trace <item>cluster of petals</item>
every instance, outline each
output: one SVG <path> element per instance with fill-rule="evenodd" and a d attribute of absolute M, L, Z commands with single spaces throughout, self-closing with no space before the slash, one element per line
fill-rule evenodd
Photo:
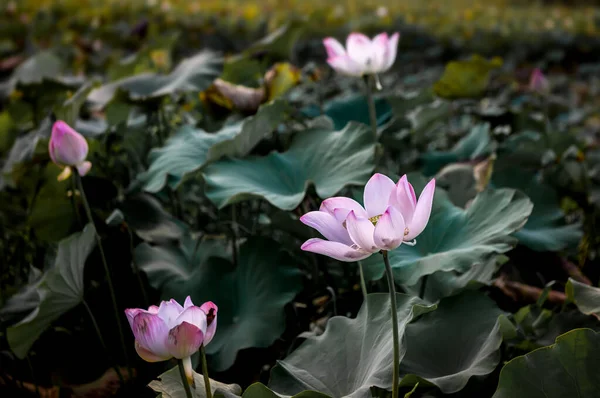
<path fill-rule="evenodd" d="M 86 160 L 88 153 L 88 144 L 84 137 L 63 121 L 59 120 L 54 123 L 49 144 L 49 155 L 52 161 L 60 167 L 64 168 L 64 172 L 59 176 L 59 180 L 63 180 L 69 177 L 71 171 L 71 167 L 75 167 L 80 175 L 83 176 L 88 173 L 92 166 L 91 162 Z"/>
<path fill-rule="evenodd" d="M 310 212 L 302 216 L 300 221 L 320 232 L 326 239 L 314 238 L 307 240 L 302 246 L 303 250 L 325 255 L 341 261 L 351 262 L 361 260 L 381 250 L 393 250 L 403 243 L 410 243 L 425 229 L 430 217 L 435 189 L 435 179 L 431 180 L 425 187 L 417 200 L 414 189 L 405 175 L 396 184 L 389 178 L 381 174 L 374 174 L 365 186 L 363 199 L 364 207 L 354 200 L 346 197 L 333 197 L 323 201 L 319 210 Z"/>
<path fill-rule="evenodd" d="M 336 39 L 329 37 L 324 39 L 323 43 L 326 49 L 328 57 L 327 62 L 332 68 L 343 75 L 359 77 L 364 75 L 368 75 L 382 73 L 388 70 L 393 64 L 396 57 L 400 33 L 394 33 L 390 38 L 386 33 L 382 33 L 376 36 L 372 40 L 360 33 L 352 33 L 347 37 L 346 48 Z"/>
<path fill-rule="evenodd" d="M 146 361 L 151 362 L 164 361 L 173 358 L 186 359 L 199 350 L 202 345 L 207 345 L 213 338 L 216 331 L 218 307 L 213 303 L 209 301 L 198 307 L 194 305 L 189 295 L 182 306 L 174 299 L 161 302 L 160 306 L 151 306 L 146 310 L 138 308 L 124 310 L 135 338 L 135 348 L 140 357 Z"/>

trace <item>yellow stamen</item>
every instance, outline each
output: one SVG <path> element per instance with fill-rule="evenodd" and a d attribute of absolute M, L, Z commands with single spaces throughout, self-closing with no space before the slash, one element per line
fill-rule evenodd
<path fill-rule="evenodd" d="M 376 216 L 369 218 L 369 222 L 370 220 L 374 226 L 376 225 L 381 216 L 382 215 L 377 215 L 379 216 Z"/>

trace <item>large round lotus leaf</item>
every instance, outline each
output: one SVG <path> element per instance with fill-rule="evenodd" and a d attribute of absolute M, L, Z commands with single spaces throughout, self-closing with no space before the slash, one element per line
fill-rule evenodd
<path fill-rule="evenodd" d="M 516 167 L 497 167 L 492 176 L 492 182 L 495 186 L 518 189 L 524 192 L 530 198 L 534 205 L 533 210 L 525 226 L 513 235 L 519 239 L 519 243 L 523 244 L 536 251 L 557 251 L 577 246 L 583 235 L 581 223 L 566 224 L 564 212 L 560 207 L 558 195 L 552 187 L 539 181 L 533 174 Z"/>
<path fill-rule="evenodd" d="M 489 61 L 475 54 L 471 59 L 466 60 L 454 61 L 448 63 L 441 78 L 434 85 L 434 90 L 437 95 L 443 98 L 453 99 L 462 98 L 476 98 L 482 96 L 486 91 L 489 81 L 491 71 L 502 66 L 502 60 L 498 58 L 494 58 Z"/>
<path fill-rule="evenodd" d="M 340 316 L 331 318 L 323 335 L 309 338 L 297 349 L 273 368 L 269 385 L 278 394 L 293 395 L 306 390 L 315 390 L 333 397 L 371 397 L 370 387 L 375 386 L 385 389 L 390 389 L 392 385 L 392 367 L 393 359 L 390 299 L 388 294 L 375 293 L 368 295 L 356 318 L 352 319 Z M 401 294 L 396 295 L 399 324 L 399 333 L 401 340 L 408 323 L 421 314 L 433 310 L 434 306 L 424 306 L 420 299 Z M 401 344 L 401 358 L 406 350 L 406 344 Z"/>
<path fill-rule="evenodd" d="M 82 302 L 84 293 L 84 267 L 87 258 L 95 246 L 95 230 L 92 225 L 88 224 L 81 233 L 75 234 L 66 239 L 62 240 L 59 244 L 54 266 L 44 274 L 37 288 L 38 294 L 41 300 L 37 309 L 19 323 L 7 329 L 7 337 L 8 343 L 13 352 L 20 358 L 25 358 L 30 348 L 38 338 L 56 319 Z"/>
<path fill-rule="evenodd" d="M 165 211 L 159 201 L 149 194 L 143 193 L 138 193 L 129 197 L 122 202 L 119 206 L 123 214 L 124 221 L 126 221 L 129 227 L 135 231 L 139 237 L 148 242 L 160 242 L 170 240 L 176 240 L 182 237 L 185 227 L 182 222 L 174 218 L 172 215 Z"/>
<path fill-rule="evenodd" d="M 160 398 L 187 398 L 186 394 L 178 366 L 177 366 L 157 376 L 157 380 L 151 381 L 148 385 L 151 389 L 158 393 Z M 211 379 L 210 380 L 210 388 L 213 395 L 218 390 L 237 397 L 241 392 L 241 387 L 236 384 L 227 384 Z M 193 398 L 207 398 L 203 375 L 193 371 L 193 376 L 194 384 L 191 388 Z"/>
<path fill-rule="evenodd" d="M 180 92 L 199 92 L 207 89 L 221 73 L 223 66 L 223 59 L 211 51 L 203 51 L 195 56 L 182 60 L 172 72 L 165 75 L 154 73 L 145 73 L 121 79 L 104 85 L 92 91 L 88 96 L 88 100 L 103 107 L 110 101 L 118 90 L 124 90 L 131 98 L 136 100 L 163 96 Z"/>
<path fill-rule="evenodd" d="M 370 121 L 367 98 L 363 95 L 354 95 L 346 97 L 334 99 L 325 103 L 323 108 L 324 114 L 330 117 L 334 123 L 335 129 L 342 129 L 349 122 L 354 121 L 369 125 Z M 391 116 L 391 107 L 385 98 L 376 98 L 375 104 L 377 119 L 377 124 L 380 126 L 390 120 Z M 303 109 L 303 113 L 310 117 L 317 117 L 322 113 L 316 105 Z"/>
<path fill-rule="evenodd" d="M 289 150 L 283 153 L 273 152 L 264 157 L 251 157 L 244 159 L 224 159 L 209 165 L 204 170 L 207 197 L 221 209 L 229 204 L 255 197 L 263 198 L 280 209 L 289 210 L 296 208 L 303 199 L 309 184 L 314 184 L 319 197 L 326 198 L 334 195 L 345 186 L 365 184 L 372 173 L 374 166 L 375 143 L 370 129 L 365 125 L 351 122 L 341 131 L 329 131 L 314 129 L 296 134 Z"/>
<path fill-rule="evenodd" d="M 208 133 L 201 129 L 197 129 L 189 125 L 182 126 L 173 137 L 169 139 L 164 147 L 153 150 L 149 155 L 150 165 L 149 169 L 138 177 L 143 183 L 143 188 L 150 192 L 159 192 L 168 181 L 171 188 L 176 188 L 186 174 L 199 170 L 207 164 L 224 156 L 235 156 L 242 157 L 249 153 L 261 139 L 272 132 L 285 117 L 286 104 L 281 101 L 275 101 L 260 107 L 255 116 L 249 117 L 238 123 L 227 125 L 215 133 Z"/>
<path fill-rule="evenodd" d="M 503 313 L 490 298 L 477 291 L 468 291 L 459 295 L 442 300 L 435 311 L 427 314 L 407 326 L 405 333 L 406 352 L 400 366 L 400 372 L 403 377 L 401 385 L 430 384 L 437 386 L 443 393 L 452 393 L 462 390 L 472 376 L 488 375 L 495 369 L 500 359 L 499 348 L 502 342 L 501 324 L 498 319 Z"/>
<path fill-rule="evenodd" d="M 260 383 L 254 383 L 247 388 L 241 398 L 330 398 L 329 396 L 315 391 L 304 391 L 291 397 L 277 394 L 266 386 Z M 240 396 L 225 390 L 217 390 L 213 396 L 216 398 L 238 398 Z"/>
<path fill-rule="evenodd" d="M 584 284 L 573 279 L 569 278 L 565 289 L 568 299 L 574 303 L 583 314 L 589 315 L 593 315 L 600 319 L 600 288 Z"/>
<path fill-rule="evenodd" d="M 388 254 L 397 284 L 410 286 L 416 284 L 421 277 L 439 271 L 454 271 L 465 272 L 476 264 L 484 264 L 492 258 L 511 249 L 518 242 L 510 235 L 524 225 L 532 209 L 532 202 L 521 192 L 510 189 L 488 189 L 478 194 L 466 210 L 453 205 L 444 190 L 437 188 L 435 194 L 431 217 L 425 230 L 417 237 L 415 246 L 402 245 Z M 385 269 L 379 256 L 372 256 L 363 261 L 367 278 L 371 280 L 381 278 Z M 416 176 L 408 176 L 418 193 L 426 181 Z"/>
<path fill-rule="evenodd" d="M 294 261 L 286 254 L 277 250 L 279 245 L 274 241 L 264 238 L 250 238 L 240 247 L 237 268 L 223 258 L 210 257 L 219 252 L 218 245 L 197 245 L 192 239 L 184 239 L 179 247 L 152 247 L 144 243 L 136 248 L 135 256 L 141 269 L 147 273 L 151 285 L 161 291 L 161 295 L 164 299 L 173 298 L 183 301 L 188 294 L 197 305 L 207 301 L 213 301 L 219 308 L 217 333 L 212 341 L 206 348 L 211 368 L 223 372 L 234 363 L 239 350 L 254 347 L 268 347 L 285 331 L 285 305 L 291 301 L 302 288 L 300 271 L 294 265 Z"/>
<path fill-rule="evenodd" d="M 590 329 L 574 329 L 558 337 L 555 344 L 537 349 L 525 355 L 512 359 L 501 369 L 499 384 L 493 398 L 562 398 L 566 397 L 593 398 L 600 396 L 600 374 L 598 370 L 600 365 L 600 334 Z"/>

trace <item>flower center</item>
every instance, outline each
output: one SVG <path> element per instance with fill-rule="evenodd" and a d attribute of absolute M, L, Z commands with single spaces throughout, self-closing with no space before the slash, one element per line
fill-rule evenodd
<path fill-rule="evenodd" d="M 375 227 L 381 216 L 382 215 L 376 215 L 378 216 L 370 217 L 369 220 Z"/>
<path fill-rule="evenodd" d="M 409 228 L 407 227 L 405 227 L 404 233 L 404 237 L 405 236 L 409 234 Z"/>

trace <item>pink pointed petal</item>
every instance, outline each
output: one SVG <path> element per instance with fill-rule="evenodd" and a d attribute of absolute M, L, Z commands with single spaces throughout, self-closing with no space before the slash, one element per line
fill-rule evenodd
<path fill-rule="evenodd" d="M 346 218 L 349 211 L 354 211 L 358 217 L 367 217 L 367 214 L 363 207 L 356 201 L 350 198 L 344 197 L 334 197 L 326 199 L 322 202 L 320 207 L 320 211 L 324 211 L 329 213 L 333 215 L 337 218 L 339 222 L 343 222 Z M 336 214 L 336 209 L 347 209 L 348 211 L 344 214 L 339 213 L 339 215 L 344 217 L 342 219 L 338 218 L 338 214 Z"/>
<path fill-rule="evenodd" d="M 176 320 L 184 309 L 176 300 L 172 299 L 168 301 L 162 301 L 159 307 L 158 316 L 164 320 L 169 329 L 177 325 Z"/>
<path fill-rule="evenodd" d="M 313 211 L 303 215 L 300 219 L 301 222 L 310 227 L 315 229 L 324 236 L 327 240 L 343 243 L 347 245 L 353 244 L 347 231 L 337 219 L 329 213 L 321 211 Z"/>
<path fill-rule="evenodd" d="M 184 309 L 188 308 L 189 307 L 194 306 L 194 305 L 190 296 L 188 295 L 185 300 L 184 305 Z"/>
<path fill-rule="evenodd" d="M 410 183 L 409 183 L 406 175 L 401 177 L 396 186 L 395 195 L 396 196 L 395 200 L 390 203 L 399 210 L 407 224 L 410 224 L 417 204 L 416 196 L 414 192 L 414 189 Z"/>
<path fill-rule="evenodd" d="M 338 242 L 327 241 L 319 238 L 313 238 L 308 240 L 302 245 L 301 249 L 305 251 L 311 252 L 328 256 L 337 260 L 347 262 L 352 262 L 361 260 L 369 257 L 372 253 L 359 250 L 353 248 Z"/>
<path fill-rule="evenodd" d="M 159 309 L 159 307 L 155 305 L 151 305 L 148 309 L 148 312 L 152 314 L 157 314 Z"/>
<path fill-rule="evenodd" d="M 388 48 L 388 44 L 389 40 L 387 33 L 381 33 L 372 39 L 373 59 L 372 67 L 375 72 L 382 72 L 386 70 Z"/>
<path fill-rule="evenodd" d="M 323 39 L 323 43 L 327 52 L 328 58 L 333 58 L 338 56 L 342 56 L 346 55 L 346 52 L 343 46 L 339 41 L 334 38 L 330 37 Z"/>
<path fill-rule="evenodd" d="M 374 230 L 375 228 L 373 224 L 369 219 L 363 218 L 357 218 L 354 212 L 350 212 L 346 221 L 346 227 L 351 238 L 356 245 L 365 251 L 371 252 L 375 252 L 379 250 L 374 241 Z"/>
<path fill-rule="evenodd" d="M 204 333 L 207 328 L 207 317 L 204 311 L 200 307 L 195 306 L 189 307 L 184 310 L 175 321 L 175 325 L 179 325 L 183 322 L 189 323 L 197 327 Z"/>
<path fill-rule="evenodd" d="M 382 174 L 376 173 L 370 179 L 367 183 L 364 190 L 364 202 L 368 218 L 380 215 L 384 212 L 388 205 L 390 196 L 395 188 L 394 182 L 386 176 Z"/>
<path fill-rule="evenodd" d="M 79 175 L 84 176 L 88 173 L 92 166 L 92 163 L 88 161 L 85 161 L 76 166 Z"/>
<path fill-rule="evenodd" d="M 352 59 L 346 55 L 338 56 L 326 59 L 328 63 L 335 71 L 339 73 L 347 76 L 358 77 L 364 73 L 364 69 L 363 65 L 359 64 Z"/>
<path fill-rule="evenodd" d="M 170 354 L 177 359 L 182 359 L 188 357 L 197 352 L 202 344 L 204 336 L 204 332 L 198 327 L 185 321 L 180 324 L 169 331 L 167 342 L 167 347 Z"/>
<path fill-rule="evenodd" d="M 139 345 L 153 354 L 158 357 L 169 357 L 169 354 L 166 345 L 169 329 L 164 321 L 156 314 L 152 314 L 145 312 L 139 312 L 134 319 L 132 328 L 135 338 Z"/>
<path fill-rule="evenodd" d="M 377 246 L 383 250 L 392 250 L 398 247 L 402 242 L 404 237 L 405 225 L 404 219 L 399 211 L 390 205 L 377 222 L 374 233 L 374 240 Z"/>
<path fill-rule="evenodd" d="M 127 318 L 130 326 L 133 332 L 133 322 L 135 318 L 135 316 L 141 312 L 145 312 L 144 310 L 137 308 L 134 308 L 130 309 L 126 309 L 125 312 Z"/>
<path fill-rule="evenodd" d="M 144 360 L 148 362 L 156 362 L 165 361 L 173 357 L 169 354 L 168 356 L 160 356 L 156 355 L 150 351 L 141 346 L 137 340 L 135 342 L 135 349 L 139 356 Z"/>
<path fill-rule="evenodd" d="M 206 347 L 212 340 L 216 332 L 218 307 L 212 302 L 206 302 L 200 307 L 207 316 L 207 329 L 205 334 L 203 343 Z"/>
<path fill-rule="evenodd" d="M 383 71 L 389 70 L 394 63 L 397 55 L 397 52 L 400 35 L 397 31 L 390 38 L 387 44 L 386 61 L 384 65 Z"/>
<path fill-rule="evenodd" d="M 424 188 L 419 198 L 412 220 L 408 223 L 409 233 L 404 238 L 404 240 L 409 241 L 413 240 L 416 237 L 424 230 L 429 220 L 435 191 L 435 179 L 432 179 Z"/>
<path fill-rule="evenodd" d="M 347 54 L 355 63 L 359 65 L 362 70 L 371 70 L 374 59 L 373 60 L 374 55 L 371 40 L 363 34 L 359 33 L 351 33 L 347 39 L 346 46 Z"/>

